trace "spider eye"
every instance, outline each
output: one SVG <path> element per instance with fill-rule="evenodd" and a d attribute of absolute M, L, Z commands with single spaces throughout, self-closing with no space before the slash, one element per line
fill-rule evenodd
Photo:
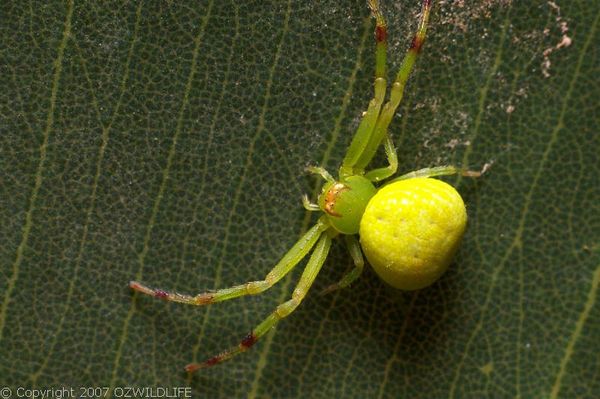
<path fill-rule="evenodd" d="M 348 178 L 341 182 L 332 182 L 325 184 L 319 197 L 319 206 L 327 215 L 332 226 L 341 233 L 346 234 L 354 234 L 358 233 L 362 216 L 366 206 L 369 201 L 375 194 L 376 190 L 372 183 L 364 177 L 355 175 Z"/>

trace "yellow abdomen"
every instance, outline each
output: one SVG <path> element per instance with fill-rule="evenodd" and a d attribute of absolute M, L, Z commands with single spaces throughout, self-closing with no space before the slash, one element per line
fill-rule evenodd
<path fill-rule="evenodd" d="M 438 279 L 448 267 L 459 245 L 465 230 L 467 218 L 465 206 L 461 197 L 453 187 L 440 180 L 429 178 L 414 178 L 395 182 L 381 188 L 368 204 L 360 223 L 360 242 L 368 261 L 383 280 L 398 289 L 413 290 L 428 286 Z"/>

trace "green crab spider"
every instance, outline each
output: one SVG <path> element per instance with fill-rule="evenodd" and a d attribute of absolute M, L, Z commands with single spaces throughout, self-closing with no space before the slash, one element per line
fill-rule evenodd
<path fill-rule="evenodd" d="M 263 279 L 192 296 L 151 288 L 132 280 L 129 285 L 135 291 L 169 301 L 193 305 L 207 305 L 247 295 L 255 295 L 263 292 L 279 281 L 312 250 L 309 260 L 289 300 L 281 304 L 235 346 L 201 363 L 188 364 L 185 369 L 190 372 L 213 366 L 246 351 L 281 320 L 293 312 L 302 302 L 320 270 L 329 252 L 333 238 L 343 234 L 355 266 L 339 282 L 328 287 L 326 291 L 347 287 L 361 275 L 364 266 L 363 251 L 372 267 L 382 279 L 393 287 L 409 290 L 419 289 L 434 283 L 447 268 L 460 242 L 466 226 L 466 212 L 463 200 L 452 186 L 430 177 L 458 174 L 475 178 L 484 173 L 465 170 L 452 166 L 426 168 L 402 175 L 377 188 L 374 184 L 393 176 L 398 166 L 396 151 L 387 130 L 403 95 L 404 88 L 425 39 L 433 0 L 423 0 L 418 29 L 402 62 L 396 78 L 391 87 L 389 101 L 384 104 L 387 83 L 386 76 L 387 28 L 377 0 L 367 0 L 376 23 L 374 36 L 376 41 L 374 96 L 365 112 L 343 160 L 337 180 L 322 167 L 308 167 L 308 172 L 321 176 L 325 181 L 317 202 L 313 204 L 305 194 L 302 201 L 306 210 L 323 212 L 317 223 L 304 234 Z M 383 142 L 389 166 L 364 172 Z M 360 234 L 360 243 L 355 237 Z"/>

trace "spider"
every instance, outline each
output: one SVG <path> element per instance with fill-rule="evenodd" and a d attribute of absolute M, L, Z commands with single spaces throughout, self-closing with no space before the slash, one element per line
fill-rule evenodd
<path fill-rule="evenodd" d="M 456 174 L 478 178 L 483 172 L 470 171 L 451 166 L 425 168 L 402 175 L 376 189 L 375 184 L 396 174 L 398 163 L 395 149 L 387 129 L 402 98 L 405 86 L 425 39 L 433 0 L 423 0 L 418 29 L 406 54 L 391 88 L 389 101 L 384 105 L 387 84 L 386 77 L 387 28 L 377 0 L 368 0 L 368 4 L 376 23 L 374 35 L 376 39 L 374 96 L 365 112 L 344 158 L 336 181 L 323 167 L 308 167 L 308 172 L 321 176 L 325 181 L 317 202 L 313 204 L 305 194 L 302 201 L 306 210 L 323 212 L 318 222 L 303 235 L 267 275 L 264 279 L 193 296 L 153 289 L 135 281 L 129 282 L 130 289 L 169 301 L 193 305 L 207 305 L 247 295 L 255 295 L 263 292 L 279 281 L 312 250 L 310 258 L 290 299 L 280 305 L 235 346 L 201 363 L 193 363 L 186 366 L 186 371 L 191 372 L 218 364 L 246 351 L 281 320 L 292 313 L 304 299 L 327 257 L 333 238 L 343 234 L 355 266 L 342 277 L 339 282 L 328 287 L 325 292 L 347 287 L 361 275 L 364 266 L 363 251 L 374 270 L 386 282 L 397 289 L 412 290 L 426 287 L 439 278 L 447 268 L 459 244 L 465 229 L 467 217 L 463 200 L 452 186 L 431 177 Z M 389 166 L 364 172 L 382 143 Z"/>

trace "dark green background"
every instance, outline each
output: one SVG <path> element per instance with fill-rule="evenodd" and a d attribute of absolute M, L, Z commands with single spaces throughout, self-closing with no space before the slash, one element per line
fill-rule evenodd
<path fill-rule="evenodd" d="M 0 26 L 0 385 L 33 387 L 88 386 L 192 386 L 196 397 L 358 397 L 483 398 L 600 397 L 600 315 L 597 297 L 600 274 L 599 2 L 557 0 L 560 11 L 547 1 L 446 2 L 434 5 L 430 34 L 391 129 L 399 151 L 401 171 L 449 163 L 476 168 L 493 161 L 491 171 L 478 181 L 451 178 L 467 202 L 470 221 L 464 242 L 449 272 L 436 285 L 417 293 L 399 293 L 385 287 L 370 270 L 350 289 L 320 297 L 317 292 L 337 279 L 351 263 L 344 247 L 338 243 L 304 304 L 245 355 L 189 378 L 181 369 L 187 362 L 204 359 L 234 344 L 291 292 L 297 272 L 263 295 L 204 308 L 188 307 L 133 295 L 126 285 L 132 277 L 162 288 L 192 293 L 262 277 L 313 221 L 300 205 L 301 193 L 315 193 L 318 183 L 302 171 L 309 164 L 336 169 L 371 95 L 374 45 L 368 11 L 364 1 L 77 2 L 1 2 Z M 384 3 L 390 31 L 390 69 L 396 69 L 416 27 L 418 0 Z M 543 67 L 544 51 L 562 42 L 561 22 L 573 44 L 548 54 L 549 67 Z"/>

